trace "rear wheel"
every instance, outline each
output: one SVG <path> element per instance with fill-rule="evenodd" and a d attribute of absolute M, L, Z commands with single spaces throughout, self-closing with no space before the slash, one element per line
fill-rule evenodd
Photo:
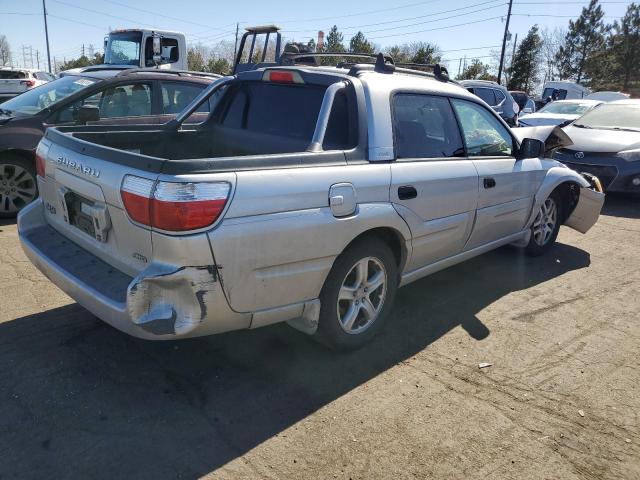
<path fill-rule="evenodd" d="M 320 295 L 321 307 L 317 338 L 323 343 L 336 350 L 352 350 L 360 347 L 372 338 L 381 328 L 384 320 L 391 308 L 397 287 L 397 265 L 392 251 L 382 240 L 368 239 L 353 244 L 338 257 L 327 279 Z"/>
<path fill-rule="evenodd" d="M 556 240 L 562 220 L 562 210 L 561 197 L 557 192 L 553 192 L 541 205 L 531 226 L 531 235 L 529 243 L 526 248 L 528 254 L 534 256 L 542 255 L 550 249 Z"/>
<path fill-rule="evenodd" d="M 21 157 L 12 155 L 0 158 L 0 218 L 15 217 L 19 211 L 36 198 L 38 194 L 35 170 L 32 163 Z"/>

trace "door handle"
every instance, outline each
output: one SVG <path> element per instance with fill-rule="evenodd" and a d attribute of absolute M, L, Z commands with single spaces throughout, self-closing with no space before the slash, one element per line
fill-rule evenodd
<path fill-rule="evenodd" d="M 409 185 L 405 185 L 407 186 L 402 186 L 398 187 L 398 196 L 400 200 L 405 200 L 412 199 L 417 197 L 417 191 L 414 186 Z"/>
<path fill-rule="evenodd" d="M 494 178 L 487 177 L 489 178 L 483 178 L 483 184 L 485 189 L 493 188 L 496 186 L 496 182 Z"/>

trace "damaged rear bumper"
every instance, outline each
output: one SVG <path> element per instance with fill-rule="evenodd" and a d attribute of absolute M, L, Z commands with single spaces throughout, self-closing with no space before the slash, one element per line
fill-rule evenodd
<path fill-rule="evenodd" d="M 18 227 L 21 244 L 27 256 L 45 276 L 86 309 L 114 327 L 130 335 L 146 339 L 171 339 L 205 335 L 250 327 L 251 314 L 234 312 L 230 308 L 225 297 L 215 268 L 211 266 L 175 266 L 153 263 L 133 279 L 73 243 L 45 222 L 41 200 L 37 200 L 20 212 Z"/>

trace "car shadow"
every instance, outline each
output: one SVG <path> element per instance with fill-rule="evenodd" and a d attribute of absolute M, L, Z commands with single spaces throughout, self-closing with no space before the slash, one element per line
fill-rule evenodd
<path fill-rule="evenodd" d="M 608 216 L 621 217 L 636 219 L 640 219 L 640 196 L 628 196 L 612 194 L 607 194 L 604 206 L 601 213 Z"/>
<path fill-rule="evenodd" d="M 1 218 L 0 216 L 0 227 L 5 226 L 14 225 L 17 223 L 17 219 L 15 217 L 13 218 Z"/>
<path fill-rule="evenodd" d="M 528 258 L 518 249 L 505 247 L 433 275 L 399 290 L 394 310 L 383 331 L 371 344 L 356 352 L 340 354 L 329 351 L 285 325 L 173 342 L 149 342 L 132 338 L 104 324 L 75 303 L 0 324 L 0 393 L 0 451 L 4 452 L 0 467 L 1 478 L 61 477 L 82 478 L 192 478 L 209 473 L 236 458 L 367 381 L 428 347 L 459 325 L 477 342 L 490 335 L 490 327 L 479 320 L 476 313 L 509 293 L 531 287 L 591 264 L 588 252 L 560 243 L 545 257 Z"/>

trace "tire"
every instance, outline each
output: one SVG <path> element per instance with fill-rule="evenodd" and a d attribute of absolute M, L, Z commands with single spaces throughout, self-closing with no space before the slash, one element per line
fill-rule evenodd
<path fill-rule="evenodd" d="M 398 268 L 395 257 L 390 247 L 380 239 L 368 238 L 351 245 L 337 258 L 326 280 L 320 295 L 321 305 L 318 330 L 314 336 L 318 341 L 335 350 L 346 351 L 358 349 L 373 338 L 380 330 L 392 306 L 398 286 Z M 371 283 L 363 282 L 364 277 Z"/>
<path fill-rule="evenodd" d="M 0 218 L 11 218 L 16 216 L 21 209 L 37 198 L 38 194 L 35 168 L 33 162 L 16 155 L 5 155 L 0 158 Z"/>
<path fill-rule="evenodd" d="M 558 192 L 552 192 L 552 194 L 542 203 L 530 228 L 531 232 L 529 243 L 526 248 L 526 253 L 531 256 L 539 256 L 545 254 L 553 245 L 556 241 L 563 218 L 563 208 L 560 196 Z"/>

